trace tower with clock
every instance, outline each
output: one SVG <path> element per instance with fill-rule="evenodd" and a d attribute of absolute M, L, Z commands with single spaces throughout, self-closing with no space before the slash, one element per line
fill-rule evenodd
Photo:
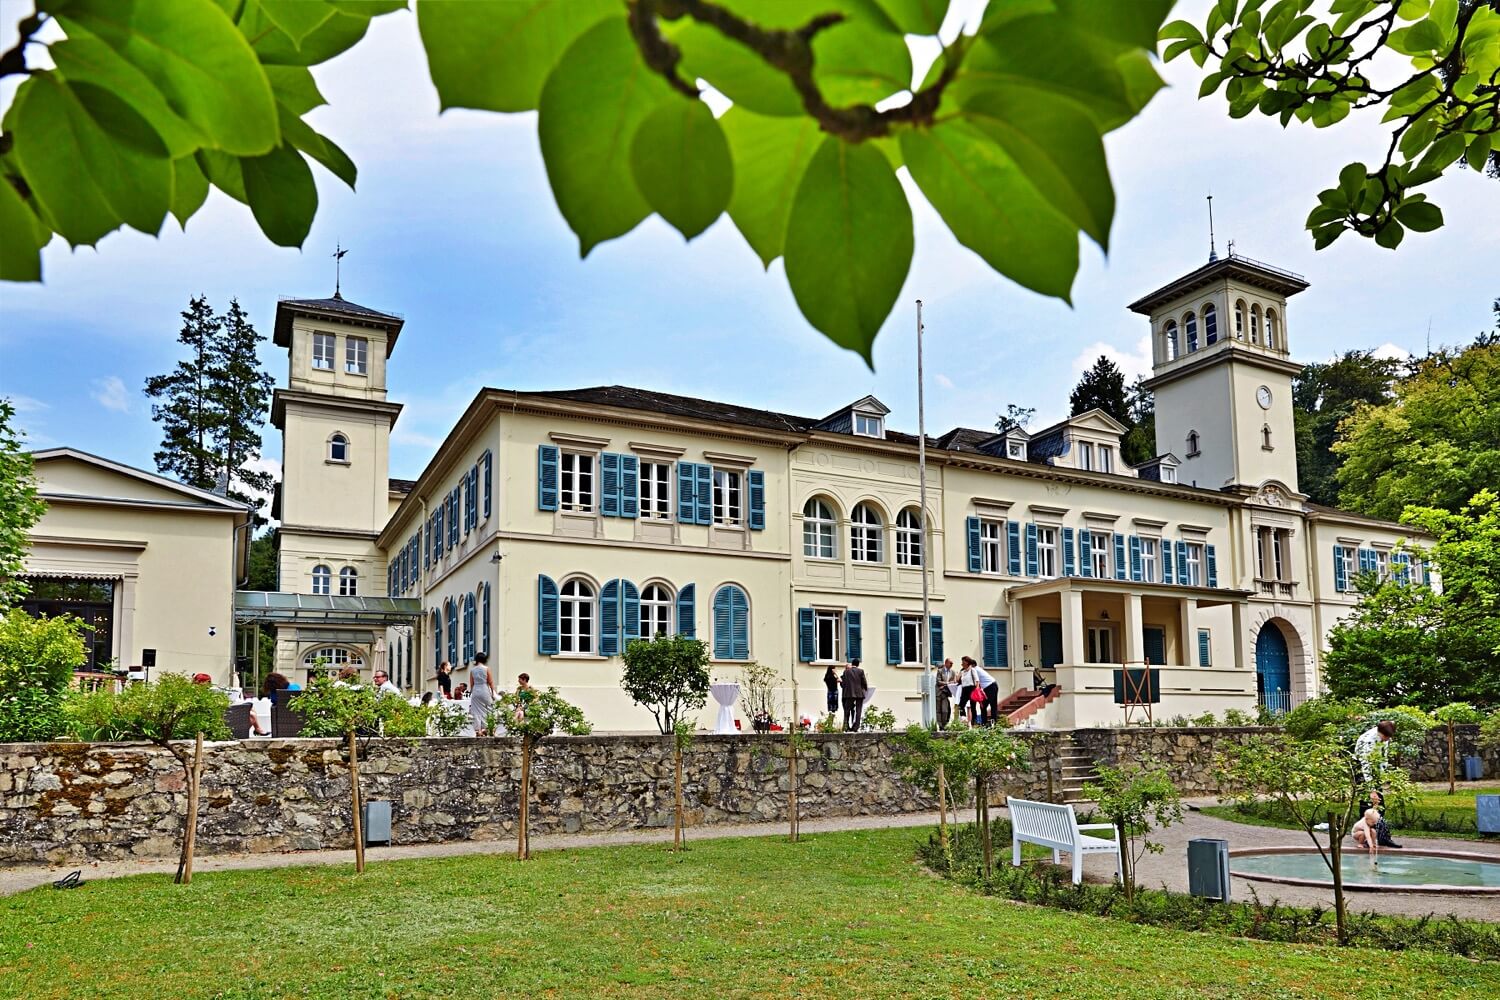
<path fill-rule="evenodd" d="M 1154 374 L 1144 383 L 1155 397 L 1156 447 L 1159 455 L 1171 454 L 1179 460 L 1178 482 L 1213 489 L 1255 490 L 1272 482 L 1298 493 L 1291 381 L 1302 368 L 1289 357 L 1287 299 L 1309 286 L 1301 276 L 1233 253 L 1223 259 L 1211 254 L 1209 262 L 1129 305 L 1132 310 L 1151 319 Z"/>

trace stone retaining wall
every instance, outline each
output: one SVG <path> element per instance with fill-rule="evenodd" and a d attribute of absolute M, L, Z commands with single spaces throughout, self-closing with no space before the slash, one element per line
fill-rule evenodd
<path fill-rule="evenodd" d="M 1413 779 L 1420 781 L 1448 781 L 1448 757 L 1446 727 L 1438 726 L 1429 731 L 1418 762 L 1412 770 Z M 1477 725 L 1455 726 L 1455 770 L 1459 780 L 1463 781 L 1463 757 L 1476 755 L 1485 761 L 1484 774 L 1486 778 L 1500 777 L 1500 748 L 1482 749 L 1478 745 L 1479 729 Z"/>

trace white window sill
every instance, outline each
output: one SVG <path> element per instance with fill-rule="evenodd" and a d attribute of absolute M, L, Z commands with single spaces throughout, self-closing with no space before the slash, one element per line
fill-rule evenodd
<path fill-rule="evenodd" d="M 330 465 L 335 465 L 348 466 L 352 463 L 348 460 L 325 459 L 325 464 Z"/>
<path fill-rule="evenodd" d="M 557 653 L 550 655 L 549 659 L 560 660 L 603 661 L 610 659 L 609 657 L 593 653 Z"/>
<path fill-rule="evenodd" d="M 344 374 L 355 377 L 364 378 L 368 377 L 368 372 L 363 372 L 351 371 L 345 370 Z"/>
<path fill-rule="evenodd" d="M 710 662 L 716 664 L 720 664 L 732 666 L 743 666 L 753 661 L 750 658 L 738 659 L 730 659 L 710 658 Z"/>

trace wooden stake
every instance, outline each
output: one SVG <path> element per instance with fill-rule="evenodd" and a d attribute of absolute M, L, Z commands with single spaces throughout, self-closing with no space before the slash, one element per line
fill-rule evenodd
<path fill-rule="evenodd" d="M 675 734 L 674 737 L 674 797 L 675 801 L 674 820 L 674 852 L 682 849 L 683 839 L 683 793 L 682 789 L 683 757 L 681 747 L 675 745 Z"/>
<path fill-rule="evenodd" d="M 356 734 L 351 730 L 348 735 L 349 744 L 352 815 L 356 869 L 357 873 L 363 873 L 365 869 L 365 856 L 360 798 Z"/>
<path fill-rule="evenodd" d="M 1448 769 L 1450 786 L 1449 795 L 1455 794 L 1456 788 L 1455 759 L 1455 723 L 1450 719 L 1447 724 L 1448 748 Z"/>
<path fill-rule="evenodd" d="M 522 759 L 521 792 L 518 826 L 518 860 L 524 860 L 529 858 L 528 824 L 529 820 L 529 785 L 531 752 L 530 737 L 522 736 Z"/>
<path fill-rule="evenodd" d="M 194 754 L 188 777 L 188 807 L 182 852 L 178 872 L 175 881 L 181 884 L 187 884 L 191 882 L 195 845 L 196 828 L 199 810 L 199 781 L 201 772 L 203 745 L 203 733 L 196 734 Z"/>
<path fill-rule="evenodd" d="M 794 732 L 789 737 L 787 758 L 789 765 L 789 788 L 788 792 L 789 828 L 789 842 L 798 842 L 796 788 L 796 770 L 798 733 Z M 793 719 L 792 724 L 795 729 L 797 720 Z"/>
<path fill-rule="evenodd" d="M 946 814 L 946 790 L 945 773 L 943 765 L 939 763 L 937 769 L 938 794 L 940 817 L 940 844 L 946 852 L 948 845 L 948 840 Z"/>

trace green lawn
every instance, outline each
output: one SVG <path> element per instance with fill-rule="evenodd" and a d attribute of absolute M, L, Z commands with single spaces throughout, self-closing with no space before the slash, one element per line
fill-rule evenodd
<path fill-rule="evenodd" d="M 162 875 L 96 882 L 66 893 L 43 889 L 0 901 L 0 997 L 57 998 L 315 997 L 344 998 L 551 996 L 606 997 L 1109 997 L 1254 998 L 1351 996 L 1366 987 L 1426 998 L 1500 996 L 1500 966 L 1440 956 L 1270 944 L 1159 930 L 984 898 L 919 870 L 912 859 L 917 830 L 819 834 L 795 846 L 776 839 L 705 840 L 681 857 L 654 846 L 547 852 L 524 864 L 504 855 L 373 864 L 362 878 L 347 867 L 205 874 L 178 888 Z"/>
<path fill-rule="evenodd" d="M 1446 787 L 1421 789 L 1412 801 L 1387 812 L 1386 816 L 1394 837 L 1407 836 L 1493 841 L 1494 835 L 1480 835 L 1477 830 L 1476 795 L 1500 793 L 1500 783 L 1494 782 L 1461 783 L 1452 796 L 1447 793 Z M 1204 814 L 1247 824 L 1292 829 L 1301 829 L 1280 815 L 1281 810 L 1273 804 L 1263 804 L 1248 810 L 1233 805 L 1203 807 Z"/>

